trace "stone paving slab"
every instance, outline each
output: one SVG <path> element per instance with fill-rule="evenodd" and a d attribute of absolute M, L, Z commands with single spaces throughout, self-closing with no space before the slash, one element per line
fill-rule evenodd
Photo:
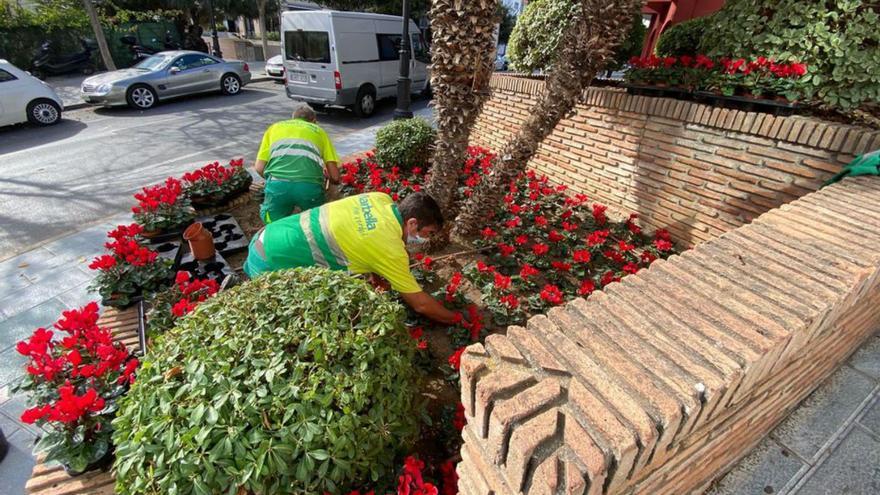
<path fill-rule="evenodd" d="M 749 495 L 753 494 L 816 495 L 875 495 L 880 493 L 880 375 L 867 372 L 880 370 L 880 334 L 871 339 L 840 369 L 819 388 L 751 453 L 743 459 L 708 491 L 706 495 Z"/>
<path fill-rule="evenodd" d="M 858 409 L 875 388 L 876 382 L 848 366 L 844 366 L 837 372 L 819 389 L 815 392 L 770 435 L 805 460 L 813 460 L 827 442 Z"/>
<path fill-rule="evenodd" d="M 24 487 L 31 474 L 35 461 L 31 453 L 36 436 L 25 430 L 17 430 L 7 436 L 10 446 L 7 456 L 0 464 L 0 483 L 2 487 L 0 491 L 3 495 L 21 495 L 25 494 Z"/>

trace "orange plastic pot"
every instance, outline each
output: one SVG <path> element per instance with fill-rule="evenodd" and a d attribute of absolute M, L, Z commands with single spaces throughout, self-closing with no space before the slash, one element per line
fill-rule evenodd
<path fill-rule="evenodd" d="M 188 241 L 191 252 L 196 260 L 206 260 L 214 258 L 215 254 L 215 248 L 211 232 L 204 228 L 201 223 L 197 222 L 189 226 L 184 232 L 184 239 Z"/>

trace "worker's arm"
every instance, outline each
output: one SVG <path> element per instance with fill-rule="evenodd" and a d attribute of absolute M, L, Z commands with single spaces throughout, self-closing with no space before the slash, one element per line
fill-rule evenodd
<path fill-rule="evenodd" d="M 334 161 L 325 162 L 325 165 L 327 176 L 331 183 L 336 184 L 340 184 L 340 173 L 338 167 L 338 163 Z"/>
<path fill-rule="evenodd" d="M 429 294 L 423 291 L 414 293 L 402 293 L 401 296 L 405 303 L 418 313 L 434 321 L 445 324 L 450 325 L 461 321 L 459 316 L 446 308 Z"/>
<path fill-rule="evenodd" d="M 267 162 L 264 160 L 257 159 L 255 163 L 254 168 L 258 175 L 259 175 L 264 178 L 264 172 L 265 166 Z"/>

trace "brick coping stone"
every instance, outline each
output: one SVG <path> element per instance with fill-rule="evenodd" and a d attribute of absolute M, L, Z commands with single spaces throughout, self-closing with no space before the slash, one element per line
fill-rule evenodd
<path fill-rule="evenodd" d="M 880 250 L 880 178 L 852 177 L 768 212 L 748 224 L 643 270 L 583 299 L 577 299 L 530 319 L 524 327 L 511 326 L 505 335 L 494 335 L 468 348 L 461 361 L 461 397 L 466 416 L 459 487 L 461 494 L 547 494 L 698 493 L 742 456 L 880 326 Z"/>

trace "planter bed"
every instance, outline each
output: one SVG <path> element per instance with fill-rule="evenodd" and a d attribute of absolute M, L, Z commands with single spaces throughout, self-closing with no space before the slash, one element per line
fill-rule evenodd
<path fill-rule="evenodd" d="M 717 107 L 733 109 L 749 112 L 759 112 L 770 113 L 776 116 L 789 116 L 801 110 L 803 107 L 800 103 L 781 100 L 757 98 L 751 98 L 743 96 L 727 96 L 705 91 L 699 91 L 693 92 L 679 88 L 648 86 L 634 85 L 628 84 L 624 85 L 628 93 L 636 96 L 659 97 L 671 98 L 688 101 L 695 101 Z"/>

